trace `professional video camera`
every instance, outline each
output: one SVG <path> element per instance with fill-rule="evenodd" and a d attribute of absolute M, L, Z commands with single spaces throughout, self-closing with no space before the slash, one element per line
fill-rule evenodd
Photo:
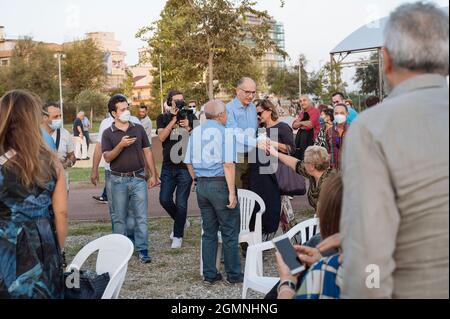
<path fill-rule="evenodd" d="M 193 115 L 194 113 L 192 109 L 188 109 L 187 110 L 185 101 L 176 101 L 176 107 L 178 110 L 179 111 L 177 115 L 177 122 L 179 122 L 182 120 L 184 120 L 189 119 L 189 115 Z"/>

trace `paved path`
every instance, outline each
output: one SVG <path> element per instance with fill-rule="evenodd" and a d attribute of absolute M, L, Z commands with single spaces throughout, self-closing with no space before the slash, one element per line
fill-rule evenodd
<path fill-rule="evenodd" d="M 110 219 L 107 205 L 103 204 L 99 204 L 92 199 L 92 196 L 99 196 L 102 191 L 102 187 L 92 187 L 86 184 L 71 185 L 72 186 L 69 196 L 69 221 L 101 221 Z M 152 218 L 168 217 L 168 215 L 159 203 L 159 188 L 149 191 L 149 216 Z M 193 217 L 201 216 L 197 203 L 196 193 L 192 192 L 189 201 L 188 216 Z M 306 195 L 301 197 L 296 197 L 293 201 L 293 205 L 294 211 L 296 211 L 310 207 L 307 201 Z"/>
<path fill-rule="evenodd" d="M 103 189 L 103 185 L 96 187 L 88 183 L 80 183 L 76 184 L 72 183 L 69 198 L 69 216 L 70 220 L 83 221 L 109 220 L 109 214 L 107 205 L 95 203 L 91 196 L 100 196 Z M 149 216 L 154 218 L 161 217 L 168 217 L 168 215 L 159 203 L 159 188 L 149 191 Z M 189 201 L 188 216 L 200 216 L 200 212 L 197 203 L 196 193 L 191 193 Z M 161 143 L 157 137 L 153 137 L 152 142 L 152 147 L 156 162 L 162 162 L 162 147 Z M 307 200 L 306 196 L 294 198 L 293 205 L 294 211 L 296 211 L 310 207 Z M 90 160 L 77 162 L 76 168 L 92 168 L 92 154 L 96 144 L 91 144 L 89 153 Z M 283 121 L 290 123 L 295 119 L 293 118 L 284 118 Z M 103 167 L 103 160 L 101 165 Z"/>

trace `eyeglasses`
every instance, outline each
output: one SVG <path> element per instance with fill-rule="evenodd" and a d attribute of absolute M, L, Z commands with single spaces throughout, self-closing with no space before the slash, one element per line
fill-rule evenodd
<path fill-rule="evenodd" d="M 244 92 L 247 96 L 249 96 L 254 95 L 252 96 L 256 95 L 256 91 L 247 91 L 240 88 L 239 89 Z"/>

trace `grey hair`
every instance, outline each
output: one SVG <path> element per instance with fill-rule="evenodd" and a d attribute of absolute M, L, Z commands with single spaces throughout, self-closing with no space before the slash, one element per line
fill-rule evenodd
<path fill-rule="evenodd" d="M 236 87 L 238 88 L 242 86 L 245 82 L 250 81 L 256 84 L 256 83 L 252 78 L 248 77 L 244 77 L 240 79 L 237 83 Z"/>
<path fill-rule="evenodd" d="M 384 31 L 385 41 L 385 45 L 393 62 L 394 67 L 404 68 L 413 71 L 418 71 L 448 75 L 449 71 L 449 17 L 447 13 L 430 3 L 417 2 L 413 4 L 404 4 L 397 8 L 390 16 Z"/>
<path fill-rule="evenodd" d="M 309 102 L 310 106 L 314 106 L 313 100 L 312 99 L 310 95 L 305 94 L 300 97 L 302 98 L 306 98 Z"/>
<path fill-rule="evenodd" d="M 224 103 L 222 101 L 218 100 L 210 100 L 205 106 L 205 113 L 206 119 L 211 120 L 215 119 L 219 116 L 218 115 L 226 111 L 226 107 Z"/>

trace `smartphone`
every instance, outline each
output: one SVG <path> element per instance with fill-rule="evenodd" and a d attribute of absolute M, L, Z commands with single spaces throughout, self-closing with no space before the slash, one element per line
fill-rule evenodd
<path fill-rule="evenodd" d="M 137 136 L 128 136 L 128 139 L 133 139 L 137 138 Z"/>
<path fill-rule="evenodd" d="M 300 261 L 296 252 L 288 236 L 282 236 L 282 237 L 274 239 L 273 242 L 277 250 L 282 256 L 284 261 L 290 269 L 292 275 L 296 275 L 305 270 L 305 268 Z"/>

